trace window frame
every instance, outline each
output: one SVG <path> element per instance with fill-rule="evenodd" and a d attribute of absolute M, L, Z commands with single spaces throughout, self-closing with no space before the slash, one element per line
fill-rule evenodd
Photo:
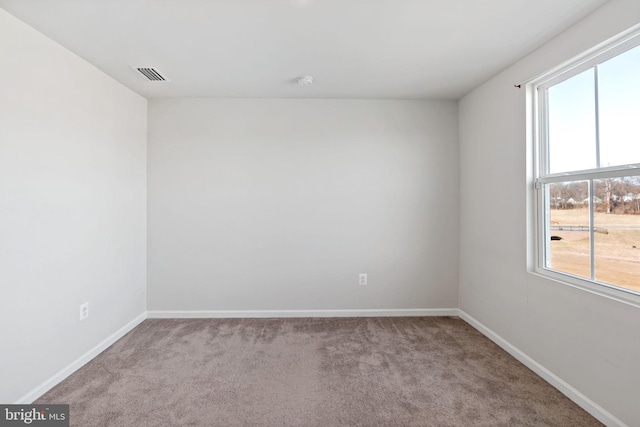
<path fill-rule="evenodd" d="M 596 158 L 599 167 L 598 102 L 598 89 L 597 66 L 602 63 L 640 45 L 640 25 L 636 25 L 628 30 L 582 54 L 525 83 L 528 101 L 528 129 L 529 140 L 533 142 L 531 151 L 532 162 L 528 162 L 530 170 L 531 199 L 533 210 L 529 237 L 532 241 L 529 247 L 532 254 L 529 272 L 558 282 L 640 307 L 640 292 L 611 284 L 589 279 L 558 270 L 553 270 L 545 265 L 545 256 L 550 246 L 547 216 L 550 208 L 548 204 L 549 198 L 545 198 L 544 184 L 573 181 L 589 181 L 589 199 L 593 200 L 594 192 L 592 184 L 593 180 L 605 178 L 615 178 L 640 175 L 640 163 L 567 172 L 549 173 L 548 132 L 548 109 L 547 90 L 552 87 L 590 69 L 595 68 L 596 139 Z M 594 228 L 592 211 L 593 207 L 590 203 L 590 234 L 591 248 L 590 256 L 593 261 L 593 238 Z"/>

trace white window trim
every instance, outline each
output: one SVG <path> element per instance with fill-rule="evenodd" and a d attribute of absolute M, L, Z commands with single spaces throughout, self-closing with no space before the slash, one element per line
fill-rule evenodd
<path fill-rule="evenodd" d="M 546 120 L 540 120 L 541 115 L 546 113 L 544 106 L 545 99 L 539 99 L 539 93 L 544 93 L 546 89 L 572 77 L 596 65 L 614 57 L 640 44 L 640 25 L 636 25 L 628 30 L 604 42 L 584 53 L 523 84 L 527 93 L 527 134 L 530 158 L 527 165 L 533 173 L 528 173 L 528 195 L 532 214 L 528 223 L 529 229 L 527 235 L 530 241 L 528 245 L 530 253 L 529 273 L 541 277 L 572 287 L 610 299 L 640 308 L 640 292 L 584 278 L 567 273 L 549 269 L 544 266 L 544 259 L 547 231 L 543 211 L 544 207 L 543 184 L 573 180 L 588 180 L 603 177 L 640 175 L 640 163 L 628 165 L 586 170 L 573 173 L 546 174 L 540 161 L 546 154 L 546 141 L 542 136 L 546 134 Z"/>

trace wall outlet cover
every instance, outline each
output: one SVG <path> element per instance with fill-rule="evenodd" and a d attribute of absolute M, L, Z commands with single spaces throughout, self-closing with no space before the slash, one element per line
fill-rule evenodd
<path fill-rule="evenodd" d="M 82 321 L 89 317 L 89 303 L 87 302 L 82 304 L 81 304 L 79 308 L 79 320 Z"/>

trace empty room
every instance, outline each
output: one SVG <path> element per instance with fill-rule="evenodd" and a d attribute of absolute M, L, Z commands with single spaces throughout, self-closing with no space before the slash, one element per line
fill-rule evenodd
<path fill-rule="evenodd" d="M 0 0 L 0 425 L 61 426 L 640 426 L 640 2 L 636 0 L 183 0 Z"/>

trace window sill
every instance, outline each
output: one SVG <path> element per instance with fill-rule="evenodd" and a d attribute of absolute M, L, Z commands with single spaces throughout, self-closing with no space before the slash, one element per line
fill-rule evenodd
<path fill-rule="evenodd" d="M 609 285 L 596 283 L 574 276 L 547 269 L 538 268 L 528 273 L 563 285 L 568 286 L 612 300 L 638 308 L 640 308 L 640 293 L 632 290 L 627 290 Z"/>

